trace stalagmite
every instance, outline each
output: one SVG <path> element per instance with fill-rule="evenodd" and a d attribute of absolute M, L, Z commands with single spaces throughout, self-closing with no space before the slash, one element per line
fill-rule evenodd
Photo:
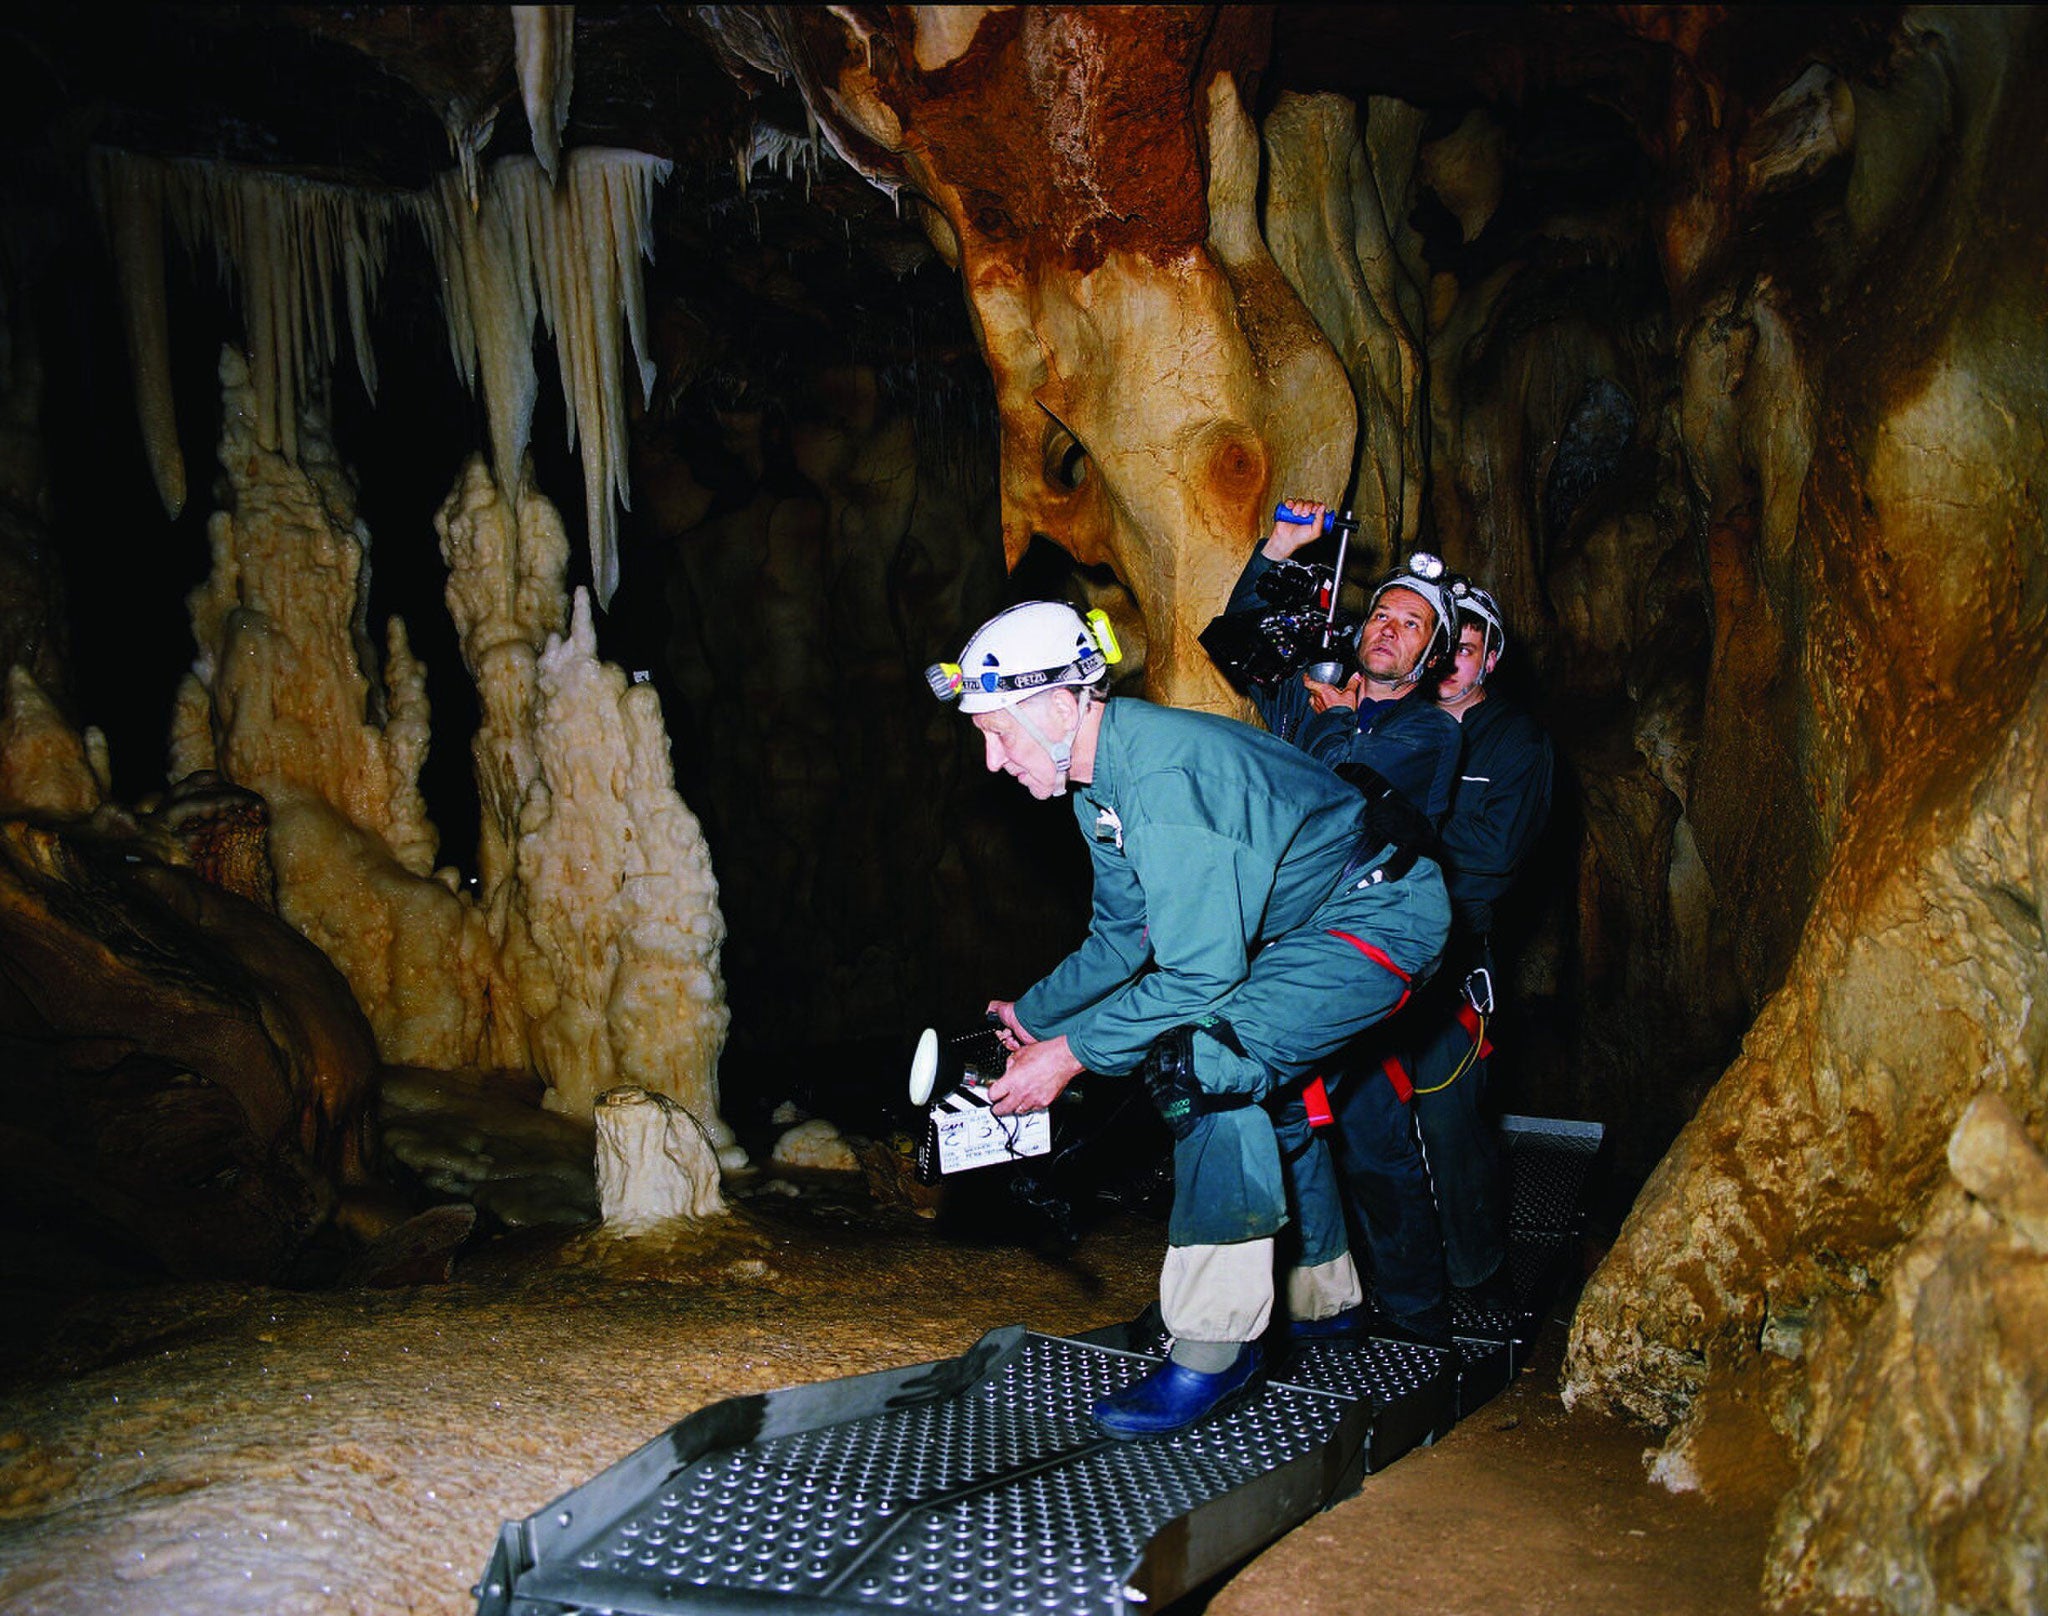
<path fill-rule="evenodd" d="M 107 790 L 108 774 L 104 736 L 97 730 L 75 731 L 26 670 L 18 665 L 9 670 L 0 700 L 0 815 L 30 815 L 69 818 L 87 816 L 102 802 Z"/>
<path fill-rule="evenodd" d="M 551 181 L 557 178 L 561 135 L 567 124 L 573 81 L 574 5 L 515 5 L 510 7 L 515 37 L 516 64 L 535 155 Z"/>
<path fill-rule="evenodd" d="M 727 1209 L 720 1190 L 719 1162 L 706 1133 L 689 1111 L 667 1096 L 628 1085 L 609 1089 L 599 1097 L 596 1112 L 596 1179 L 606 1232 L 623 1235 L 646 1234 L 679 1219 L 698 1219 L 720 1215 Z"/>
<path fill-rule="evenodd" d="M 198 656 L 180 697 L 173 738 L 173 776 L 211 769 L 269 802 L 279 913 L 323 950 L 347 978 L 389 1061 L 444 1068 L 476 1064 L 487 1049 L 497 959 L 480 914 L 453 890 L 454 872 L 433 877 L 434 836 L 415 783 L 429 728 L 423 675 L 396 623 L 390 628 L 379 721 L 358 635 L 368 534 L 355 516 L 353 491 L 316 414 L 300 420 L 298 465 L 258 441 L 259 402 L 245 361 L 230 348 L 221 359 L 226 418 L 220 457 L 233 502 L 209 522 L 214 571 L 189 599 Z"/>
<path fill-rule="evenodd" d="M 657 699 L 648 685 L 629 686 L 622 671 L 598 660 L 588 596 L 578 589 L 567 634 L 551 636 L 538 660 L 533 739 L 539 774 L 522 807 L 516 900 L 542 968 L 517 970 L 532 1028 L 534 1066 L 550 1081 L 549 1108 L 585 1114 L 599 1091 L 621 1080 L 672 1095 L 696 1116 L 729 1166 L 746 1160 L 718 1115 L 716 1068 L 729 1020 L 716 961 L 724 933 L 708 856 L 697 822 L 676 796 Z"/>
<path fill-rule="evenodd" d="M 257 445 L 296 460 L 299 415 L 322 404 L 344 327 L 365 389 L 374 397 L 378 378 L 367 317 L 385 272 L 392 228 L 405 219 L 426 236 L 439 273 L 452 358 L 465 384 L 484 393 L 499 483 L 516 488 L 537 394 L 533 349 L 537 320 L 556 344 L 570 447 L 581 452 L 592 569 L 599 604 L 608 604 L 617 584 L 615 501 L 629 507 L 622 337 L 631 342 L 643 401 L 652 383 L 640 261 L 652 256 L 652 194 L 671 169 L 667 161 L 636 153 L 583 148 L 568 154 L 555 186 L 533 159 L 508 159 L 481 176 L 460 167 L 422 194 L 370 192 L 221 164 L 164 160 L 105 150 L 94 153 L 96 197 L 115 243 L 145 442 L 167 512 L 182 507 L 185 487 L 170 390 L 162 241 L 166 219 L 194 257 L 209 248 L 223 283 L 239 289 Z M 566 68 L 555 89 L 567 95 Z"/>
<path fill-rule="evenodd" d="M 655 693 L 597 658 L 588 598 L 579 590 L 572 611 L 563 586 L 569 546 L 559 516 L 527 477 L 516 500 L 503 498 L 481 457 L 475 457 L 435 519 L 450 572 L 447 596 L 483 714 L 473 747 L 482 817 L 479 840 L 480 901 L 528 1032 L 519 1056 L 547 1079 L 549 1108 L 587 1116 L 598 1093 L 625 1083 L 667 1096 L 689 1109 L 730 1168 L 746 1162 L 719 1114 L 716 1072 L 728 1021 L 717 957 L 725 933 L 703 835 L 674 789 L 667 738 Z"/>

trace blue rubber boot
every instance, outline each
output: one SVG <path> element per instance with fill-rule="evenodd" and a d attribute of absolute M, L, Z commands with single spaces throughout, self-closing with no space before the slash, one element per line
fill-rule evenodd
<path fill-rule="evenodd" d="M 1376 1312 L 1368 1303 L 1360 1302 L 1324 1318 L 1311 1320 L 1297 1319 L 1288 1321 L 1287 1332 L 1289 1339 L 1298 1341 L 1332 1339 L 1356 1339 L 1365 1336 L 1376 1319 Z"/>
<path fill-rule="evenodd" d="M 1168 1362 L 1138 1383 L 1093 1404 L 1092 1413 L 1098 1425 L 1112 1437 L 1129 1438 L 1166 1434 L 1184 1429 L 1214 1411 L 1253 1381 L 1261 1358 L 1256 1343 L 1246 1343 L 1230 1366 L 1216 1373 L 1202 1373 Z"/>

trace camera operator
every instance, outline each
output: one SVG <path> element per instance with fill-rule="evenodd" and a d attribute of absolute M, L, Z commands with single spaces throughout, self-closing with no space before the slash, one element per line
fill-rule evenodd
<path fill-rule="evenodd" d="M 1047 1107 L 1080 1071 L 1141 1075 L 1174 1138 L 1175 1195 L 1159 1292 L 1172 1355 L 1157 1372 L 1094 1405 L 1095 1420 L 1114 1436 L 1158 1434 L 1187 1426 L 1253 1381 L 1274 1297 L 1275 1238 L 1289 1216 L 1283 1149 L 1266 1102 L 1294 1091 L 1347 1041 L 1406 1001 L 1409 982 L 1432 970 L 1449 929 L 1439 870 L 1370 835 L 1363 796 L 1283 742 L 1229 719 L 1105 695 L 1110 646 L 1064 604 L 1033 601 L 983 624 L 954 664 L 930 670 L 935 693 L 957 697 L 983 737 L 989 771 L 1007 773 L 1040 800 L 1069 793 L 1093 866 L 1092 920 L 1081 946 L 1015 1001 L 992 1001 L 1015 1053 L 988 1095 L 997 1115 Z M 1288 1304 L 1312 1320 L 1355 1308 L 1362 1292 L 1338 1216 L 1334 1249 L 1308 1250 L 1288 1277 Z M 1306 1136 L 1294 1174 L 1320 1166 L 1326 1201 L 1335 1194 L 1321 1142 Z"/>
<path fill-rule="evenodd" d="M 1463 743 L 1460 778 L 1438 842 L 1455 920 L 1444 967 L 1406 1019 L 1417 1018 L 1426 1035 L 1413 1054 L 1414 1109 L 1435 1187 L 1452 1285 L 1482 1287 L 1499 1273 L 1506 1254 L 1506 1218 L 1496 1139 L 1484 1107 L 1495 989 L 1489 942 L 1494 904 L 1505 894 L 1550 813 L 1553 773 L 1551 743 L 1531 717 L 1511 700 L 1490 691 L 1488 681 L 1506 648 L 1504 617 L 1492 594 L 1462 580 L 1453 591 L 1458 604 L 1459 642 L 1453 669 L 1435 688 L 1436 701 L 1460 726 Z"/>
<path fill-rule="evenodd" d="M 1429 672 L 1450 655 L 1450 608 L 1438 580 L 1404 573 L 1391 574 L 1376 587 L 1357 643 L 1357 671 L 1338 686 L 1307 677 L 1270 687 L 1252 686 L 1252 700 L 1270 730 L 1331 767 L 1349 763 L 1369 766 L 1436 825 L 1448 810 L 1457 775 L 1460 738 L 1457 722 L 1433 702 Z M 1225 609 L 1235 611 L 1256 605 L 1258 580 L 1277 562 L 1287 560 L 1320 536 L 1327 505 L 1312 500 L 1284 501 L 1295 521 L 1276 520 L 1270 534 L 1251 556 Z"/>
<path fill-rule="evenodd" d="M 1449 666 L 1456 619 L 1440 561 L 1432 574 L 1405 569 L 1383 578 L 1373 591 L 1357 640 L 1357 671 L 1338 685 L 1309 678 L 1250 687 L 1255 705 L 1272 731 L 1361 787 L 1386 830 L 1433 852 L 1434 829 L 1449 808 L 1458 770 L 1460 732 L 1457 720 L 1434 702 L 1435 677 Z M 1382 1330 L 1435 1344 L 1450 1344 L 1443 1232 L 1411 1112 L 1412 1086 L 1406 1064 L 1390 1053 L 1331 1076 L 1330 1099 L 1336 1122 L 1329 1144 L 1357 1215 L 1375 1278 Z M 1326 506 L 1316 501 L 1288 500 L 1282 506 L 1295 520 L 1280 518 L 1247 563 L 1226 610 L 1246 609 L 1256 603 L 1260 576 L 1321 535 Z M 1315 1178 L 1303 1179 L 1297 1215 L 1305 1242 L 1327 1246 L 1345 1221 L 1342 1202 L 1317 1196 Z M 1296 1321 L 1297 1334 L 1311 1335 L 1362 1327 L 1366 1320 L 1354 1309 L 1338 1319 Z M 1284 1136 L 1307 1134 L 1308 1117 L 1297 1100 L 1279 1114 Z"/>

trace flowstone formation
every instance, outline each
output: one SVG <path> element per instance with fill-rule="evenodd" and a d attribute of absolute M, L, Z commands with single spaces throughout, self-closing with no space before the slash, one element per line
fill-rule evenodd
<path fill-rule="evenodd" d="M 260 446 L 246 362 L 231 349 L 222 359 L 226 415 L 221 457 L 233 504 L 210 521 L 215 570 L 190 603 L 200 656 L 180 695 L 172 752 L 175 775 L 212 772 L 268 802 L 279 911 L 341 967 L 369 1018 L 386 1061 L 418 1067 L 535 1069 L 548 1082 L 548 1105 L 587 1118 L 598 1091 L 629 1081 L 686 1104 L 735 1166 L 744 1160 L 718 1115 L 716 1068 L 727 1025 L 716 955 L 723 932 L 702 834 L 675 791 L 655 694 L 598 658 L 587 596 L 564 597 L 568 547 L 559 516 L 528 480 L 516 501 L 503 500 L 481 457 L 472 461 L 437 520 L 450 573 L 447 594 L 485 717 L 474 743 L 482 815 L 480 893 L 472 897 L 453 868 L 434 869 L 437 837 L 419 798 L 416 776 L 430 736 L 423 675 L 397 618 L 387 625 L 381 680 L 367 638 L 367 534 L 355 515 L 353 490 L 315 415 L 300 418 L 297 462 Z"/>
<path fill-rule="evenodd" d="M 754 27 L 720 26 L 718 44 L 750 70 L 796 78 L 835 149 L 886 189 L 911 191 L 937 251 L 960 270 L 1001 412 L 1004 548 L 1014 566 L 1036 533 L 1050 536 L 1084 563 L 1108 567 L 1135 594 L 1144 629 L 1147 689 L 1176 704 L 1242 711 L 1197 643 L 1280 492 L 1339 499 L 1355 479 L 1361 511 L 1389 536 L 1412 536 L 1419 518 L 1419 290 L 1402 258 L 1420 115 L 1388 102 L 1360 120 L 1348 102 L 1316 97 L 1269 119 L 1263 133 L 1245 110 L 1267 23 L 1255 9 L 923 8 L 888 23 L 801 8 L 753 8 Z M 1361 434 L 1360 397 L 1372 402 Z"/>
<path fill-rule="evenodd" d="M 1864 73 L 1809 72 L 1701 116 L 1728 89 L 1697 38 L 1676 41 L 1688 91 L 1669 112 L 1680 199 L 1659 221 L 1684 367 L 1679 427 L 1706 530 L 1714 644 L 1687 799 L 1700 857 L 1725 911 L 1762 918 L 1737 964 L 1754 978 L 1783 973 L 1731 1066 L 1644 1191 L 1573 1321 L 1568 1391 L 1679 1426 L 1664 1463 L 1698 1452 L 1714 1386 L 1772 1343 L 1790 1356 L 1773 1423 L 1805 1458 L 1797 1499 L 1782 1517 L 1769 1582 L 1793 1606 L 1814 1588 L 1892 1608 L 2027 1608 L 2029 1523 L 2016 1494 L 1984 1479 L 2032 1459 L 2041 1338 L 2020 1344 L 2014 1378 L 1964 1375 L 1940 1392 L 1857 1372 L 1889 1331 L 1886 1288 L 1918 1261 L 1905 1241 L 1940 1237 L 1945 1144 L 1974 1095 L 1997 1094 L 2038 1140 L 2048 1116 L 2037 1013 L 2048 963 L 2041 926 L 2044 608 L 2048 578 L 2036 468 L 2047 456 L 2048 361 L 2037 272 L 2048 228 L 2039 190 L 2007 183 L 2048 149 L 2048 126 L 2030 86 L 2048 45 L 2036 14 L 1915 9 Z M 1992 1311 L 2022 1318 L 2041 1305 L 2038 1264 L 1987 1270 L 2000 1300 L 1919 1317 L 1927 1348 L 1966 1360 L 2015 1350 L 1974 1327 Z M 1915 1428 L 1925 1418 L 1977 1427 L 1988 1469 L 1923 1464 Z M 1880 1387 L 1909 1401 L 1886 1418 L 1864 1403 L 1857 1443 L 1825 1435 Z M 1915 1493 L 1916 1507 L 1871 1511 L 1854 1472 Z M 1943 1535 L 1957 1487 L 1979 1510 L 1961 1546 Z M 1829 1322 L 1812 1352 L 1798 1324 L 1819 1309 Z M 1881 1522 L 1892 1536 L 1852 1551 L 1859 1525 Z"/>

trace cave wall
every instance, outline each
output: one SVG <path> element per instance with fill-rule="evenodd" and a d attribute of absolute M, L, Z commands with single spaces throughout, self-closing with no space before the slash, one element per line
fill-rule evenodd
<path fill-rule="evenodd" d="M 1428 334 L 1434 536 L 1512 601 L 1574 777 L 1583 835 L 1565 949 L 1582 1098 L 1619 1111 L 1637 1149 L 1683 1124 L 1575 1319 L 1570 1391 L 1679 1428 L 1659 1473 L 1692 1478 L 1712 1382 L 1755 1360 L 1774 1320 L 1824 1316 L 1810 1360 L 1798 1328 L 1771 1335 L 1803 1391 L 1776 1397 L 1774 1440 L 1825 1465 L 1856 1446 L 1841 1431 L 1870 1412 L 1834 1398 L 1859 1321 L 1949 1173 L 1942 1149 L 1969 1100 L 1988 1087 L 2038 1136 L 2044 1110 L 2031 1022 L 2043 952 L 2032 880 L 2043 512 L 2029 469 L 2042 463 L 2041 208 L 2041 117 L 2026 88 L 2043 46 L 2033 12 L 1930 8 L 1848 18 L 1798 41 L 1762 13 L 1666 8 L 1593 19 L 1664 64 L 1662 95 L 1621 109 L 1641 168 L 1605 208 L 1561 208 L 1511 254 L 1418 253 L 1396 222 L 1380 248 L 1393 334 Z M 1005 412 L 1005 534 L 1041 529 L 1116 570 L 1147 622 L 1152 693 L 1201 704 L 1175 655 L 1173 620 L 1243 553 L 1258 505 L 1312 462 L 1254 455 L 1258 500 L 1242 500 L 1115 391 L 1136 356 L 1187 374 L 1184 325 L 1119 319 L 1169 258 L 1189 288 L 1217 267 L 1253 262 L 1246 233 L 1277 219 L 1235 210 L 1260 46 L 1223 20 L 1195 33 L 1184 13 L 1121 56 L 1102 44 L 1118 24 L 1029 14 L 927 36 L 920 24 L 816 18 L 802 26 L 814 103 L 852 162 L 934 205 L 933 237 L 957 261 Z M 1460 120 L 1423 164 L 1421 129 L 1368 101 L 1374 197 L 1410 196 L 1415 164 L 1464 245 L 1483 235 L 1497 200 L 1487 128 Z M 1062 178 L 1057 200 L 1109 195 L 1087 165 L 1101 130 L 1129 130 L 1133 100 L 1157 109 L 1148 159 L 1125 172 L 1153 192 L 1155 237 L 1128 258 L 1096 215 L 1042 207 L 1032 240 L 1005 231 L 1042 180 L 1013 161 L 1020 144 Z M 1360 350 L 1305 277 L 1282 315 L 1248 295 L 1207 312 L 1214 364 L 1256 390 L 1267 356 Z M 1773 1574 L 1780 1596 L 1887 1597 L 1914 1545 L 1793 1575 L 1788 1536 Z M 1419 452 L 1385 364 L 1343 367 L 1367 428 Z M 1197 554 L 1144 544 L 1146 484 L 1212 513 L 1183 528 Z M 2000 1599 L 1983 1566 L 1946 1559 L 1928 1584 L 1965 1605 Z M 1271 194 L 1289 194 L 1286 154 L 1300 101 L 1265 109 Z M 2008 1456 L 2031 1441 L 2025 1403 L 1973 1410 Z M 1119 464 L 1115 421 L 1091 442 L 1097 397 L 1147 445 L 1145 465 Z M 1325 163 L 1310 188 L 1357 211 L 1358 167 Z M 1006 162 L 958 133 L 968 110 L 1011 136 Z M 1327 402 L 1284 423 L 1330 440 L 1343 410 Z M 1202 190 L 1168 173 L 1196 129 Z M 1257 413 L 1194 410 L 1164 389 L 1168 409 L 1192 425 Z M 1130 88 L 1168 63 L 1178 101 Z M 1854 1513 L 1809 1472 L 1806 1497 Z M 1106 539 L 1092 500 L 1120 507 Z M 1802 1542 L 1841 1539 L 1809 1518 Z"/>
<path fill-rule="evenodd" d="M 1673 109 L 1681 197 L 1661 221 L 1683 363 L 1685 447 L 1705 530 L 1714 654 L 1687 807 L 1718 898 L 1747 938 L 1746 977 L 1767 981 L 1796 915 L 1796 941 L 1740 1052 L 1647 1186 L 1574 1318 L 1569 1393 L 1681 1424 L 1668 1450 L 1675 1465 L 1698 1448 L 1710 1388 L 1758 1357 L 1775 1321 L 1821 1314 L 1826 1326 L 1770 1358 L 1786 1381 L 1772 1423 L 1808 1465 L 1801 1487 L 1821 1516 L 1853 1517 L 1889 1462 L 1861 1448 L 1848 1475 L 1849 1428 L 1884 1442 L 1872 1405 L 1841 1390 L 1883 1285 L 1951 1176 L 1944 1147 L 1974 1095 L 1996 1093 L 2037 1140 L 2048 1117 L 2035 1015 L 2045 961 L 2038 906 L 2044 508 L 2036 485 L 2048 375 L 2039 269 L 2048 222 L 2039 188 L 2011 180 L 2038 167 L 2048 134 L 2031 84 L 2045 45 L 2036 14 L 1955 8 L 1906 12 L 1886 57 L 1861 76 L 1817 70 L 1765 103 L 1686 123 L 1724 82 L 1697 60 L 1698 100 Z M 1976 1471 L 1927 1483 L 1918 1531 L 1869 1554 L 1816 1565 L 1802 1550 L 1831 1526 L 1785 1521 L 1771 1576 L 1785 1600 L 1816 1589 L 1911 1609 L 1922 1596 L 1977 1609 L 2009 1600 L 2008 1561 L 1937 1552 L 1960 1514 L 2010 1507 Z M 2001 1395 L 1969 1406 L 1991 1452 L 2025 1451 L 2028 1404 Z M 1944 1351 L 1981 1349 L 1961 1316 Z"/>

